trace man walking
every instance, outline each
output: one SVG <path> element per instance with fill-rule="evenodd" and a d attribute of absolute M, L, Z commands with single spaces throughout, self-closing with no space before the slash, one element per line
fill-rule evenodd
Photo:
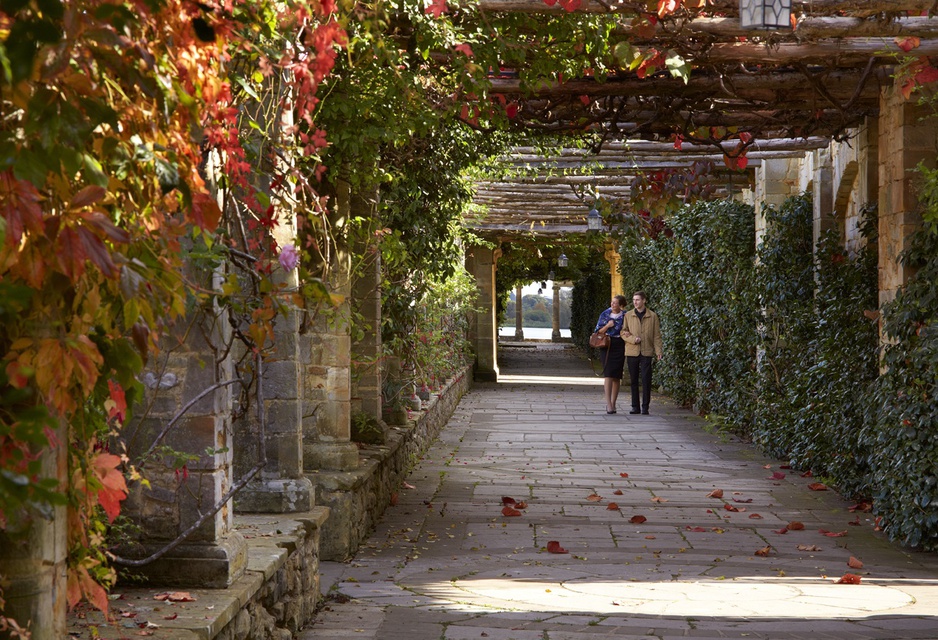
<path fill-rule="evenodd" d="M 633 295 L 633 309 L 626 313 L 622 332 L 625 337 L 625 354 L 631 382 L 631 414 L 649 414 L 653 358 L 662 359 L 663 349 L 658 315 L 646 307 L 647 296 L 644 291 L 636 291 Z M 639 378 L 641 379 L 642 393 L 640 404 L 639 397 Z"/>

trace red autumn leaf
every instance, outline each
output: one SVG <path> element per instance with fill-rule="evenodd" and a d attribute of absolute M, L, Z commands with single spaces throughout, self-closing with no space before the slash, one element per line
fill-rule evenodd
<path fill-rule="evenodd" d="M 724 510 L 732 512 L 736 512 L 740 511 L 740 509 L 736 507 L 729 504 L 724 504 Z"/>
<path fill-rule="evenodd" d="M 163 619 L 168 620 L 174 620 L 178 617 L 178 613 L 173 613 L 173 614 L 166 616 L 165 615 Z"/>
<path fill-rule="evenodd" d="M 907 53 L 913 49 L 920 47 L 920 38 L 913 36 L 901 36 L 894 38 L 894 42 L 902 51 Z"/>
<path fill-rule="evenodd" d="M 848 511 L 853 512 L 859 511 L 864 512 L 870 512 L 872 509 L 872 505 L 867 502 L 859 502 L 849 507 L 848 506 Z"/>
<path fill-rule="evenodd" d="M 738 136 L 740 141 L 745 144 L 747 144 L 751 142 L 753 138 L 752 134 L 748 132 L 744 131 L 740 132 Z"/>
<path fill-rule="evenodd" d="M 846 584 L 859 585 L 862 579 L 861 576 L 855 574 L 849 573 L 844 573 L 846 574 L 834 583 L 839 584 Z"/>
<path fill-rule="evenodd" d="M 461 53 L 467 56 L 465 57 L 472 58 L 474 53 L 470 45 L 466 43 L 462 43 L 455 46 L 454 51 Z"/>
<path fill-rule="evenodd" d="M 507 517 L 516 517 L 522 515 L 521 511 L 514 508 L 506 505 L 502 510 L 502 514 Z"/>
<path fill-rule="evenodd" d="M 824 529 L 820 529 L 819 532 L 824 535 L 828 537 L 844 537 L 847 535 L 847 531 L 838 532 L 834 532 L 828 531 Z"/>
<path fill-rule="evenodd" d="M 513 119 L 517 116 L 519 109 L 519 104 L 513 102 L 506 105 L 505 109 L 506 115 L 509 119 Z"/>
<path fill-rule="evenodd" d="M 633 524 L 639 524 L 643 523 L 647 521 L 646 517 L 642 515 L 635 515 L 630 518 L 629 522 Z"/>
<path fill-rule="evenodd" d="M 557 4 L 557 0 L 544 0 L 545 5 L 552 7 L 553 6 L 556 4 Z"/>
<path fill-rule="evenodd" d="M 787 534 L 789 528 L 785 527 L 781 527 L 783 528 L 777 530 L 773 530 L 774 533 L 779 534 Z"/>
<path fill-rule="evenodd" d="M 566 11 L 571 13 L 579 9 L 582 3 L 582 0 L 559 0 L 561 7 Z"/>
<path fill-rule="evenodd" d="M 520 502 L 515 503 L 515 508 L 521 510 L 525 509 L 529 506 L 526 502 L 522 501 Z"/>
<path fill-rule="evenodd" d="M 827 486 L 819 482 L 815 482 L 807 485 L 810 490 L 815 491 L 827 491 Z"/>
<path fill-rule="evenodd" d="M 664 16 L 675 12 L 679 5 L 679 0 L 658 0 L 658 6 L 657 13 L 660 18 Z"/>
<path fill-rule="evenodd" d="M 579 98 L 581 102 L 584 106 L 588 106 L 591 102 L 591 98 L 587 95 L 580 95 Z"/>
<path fill-rule="evenodd" d="M 515 498 L 504 496 L 500 499 L 504 505 L 514 505 L 516 502 Z"/>
<path fill-rule="evenodd" d="M 804 478 L 809 477 L 813 477 L 813 473 L 809 470 L 801 474 L 800 477 Z"/>
<path fill-rule="evenodd" d="M 763 518 L 760 514 L 756 513 L 753 513 L 748 516 L 750 520 L 751 519 L 763 519 Z"/>
<path fill-rule="evenodd" d="M 116 467 L 121 463 L 120 457 L 112 454 L 100 453 L 94 458 L 93 465 L 95 473 L 102 486 L 97 493 L 98 502 L 104 509 L 109 521 L 113 522 L 120 512 L 120 504 L 127 496 L 127 488 L 124 476 Z"/>
<path fill-rule="evenodd" d="M 706 528 L 698 526 L 690 527 L 692 526 L 686 526 L 685 529 L 689 531 L 698 532 L 706 532 L 707 530 Z"/>
<path fill-rule="evenodd" d="M 857 569 L 863 569 L 864 563 L 852 555 L 848 560 L 847 564 L 850 568 Z"/>
<path fill-rule="evenodd" d="M 736 162 L 736 168 L 740 170 L 745 169 L 748 165 L 748 157 L 744 154 L 737 157 Z"/>
<path fill-rule="evenodd" d="M 561 554 L 565 554 L 569 552 L 562 547 L 558 541 L 549 541 L 546 546 L 547 551 L 550 553 Z"/>
<path fill-rule="evenodd" d="M 763 557 L 767 557 L 770 553 L 772 549 L 770 545 L 759 549 L 753 553 L 757 556 Z"/>
<path fill-rule="evenodd" d="M 623 495 L 623 494 L 622 490 L 618 490 L 618 489 L 614 491 L 614 495 Z"/>
<path fill-rule="evenodd" d="M 751 498 L 747 499 L 743 499 L 733 498 L 734 502 L 747 504 L 752 502 L 754 500 Z"/>
<path fill-rule="evenodd" d="M 787 474 L 780 472 L 777 471 L 772 474 L 768 479 L 776 480 L 780 480 L 785 478 Z"/>
<path fill-rule="evenodd" d="M 425 10 L 425 14 L 431 15 L 435 18 L 439 18 L 442 14 L 446 12 L 447 10 L 446 0 L 431 0 L 430 4 Z"/>
<path fill-rule="evenodd" d="M 608 502 L 606 509 L 609 510 L 613 511 L 617 511 L 620 509 L 619 508 L 618 504 L 614 502 L 610 502 L 609 504 Z"/>
<path fill-rule="evenodd" d="M 707 497 L 714 498 L 723 498 L 724 493 L 722 489 L 715 489 L 708 494 Z"/>
<path fill-rule="evenodd" d="M 799 521 L 792 521 L 788 523 L 787 528 L 794 531 L 797 530 L 804 530 L 805 527 L 803 523 Z"/>
<path fill-rule="evenodd" d="M 623 478 L 628 478 L 629 476 L 629 474 L 625 472 L 622 472 L 618 475 Z"/>
<path fill-rule="evenodd" d="M 390 497 L 390 505 L 393 506 L 397 506 L 399 497 L 397 493 L 392 493 Z"/>
<path fill-rule="evenodd" d="M 117 419 L 120 424 L 124 422 L 127 408 L 125 394 L 123 388 L 113 380 L 108 379 L 110 402 L 106 405 L 108 408 L 108 419 Z"/>
<path fill-rule="evenodd" d="M 859 516 L 860 515 L 856 516 L 854 520 L 848 522 L 847 525 L 850 526 L 860 526 L 861 524 Z"/>
<path fill-rule="evenodd" d="M 602 500 L 603 498 L 600 496 L 594 493 L 595 494 L 590 494 L 586 499 L 591 502 L 597 502 Z"/>

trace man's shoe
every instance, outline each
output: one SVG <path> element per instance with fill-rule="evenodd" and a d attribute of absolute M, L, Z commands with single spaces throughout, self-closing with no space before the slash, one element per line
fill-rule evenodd
<path fill-rule="evenodd" d="M 634 408 L 630 410 L 630 414 L 637 414 L 641 413 L 639 409 L 635 408 Z"/>
<path fill-rule="evenodd" d="M 649 415 L 649 411 L 646 409 L 644 410 L 642 410 L 641 413 L 643 415 Z"/>

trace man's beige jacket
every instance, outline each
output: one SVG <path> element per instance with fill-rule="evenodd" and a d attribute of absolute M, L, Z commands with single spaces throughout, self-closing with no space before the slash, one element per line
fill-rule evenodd
<path fill-rule="evenodd" d="M 623 323 L 623 332 L 627 331 L 632 335 L 625 338 L 625 356 L 656 356 L 660 357 L 663 353 L 663 348 L 658 315 L 646 306 L 644 317 L 640 320 L 636 313 L 634 308 L 626 313 Z M 636 344 L 635 339 L 636 335 L 642 339 Z"/>

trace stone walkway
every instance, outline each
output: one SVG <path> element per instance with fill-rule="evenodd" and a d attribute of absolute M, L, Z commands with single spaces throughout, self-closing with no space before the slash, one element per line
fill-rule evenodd
<path fill-rule="evenodd" d="M 875 532 L 873 518 L 832 492 L 809 489 L 818 479 L 803 477 L 736 439 L 707 432 L 705 422 L 655 396 L 649 416 L 630 416 L 628 392 L 619 396 L 619 414 L 605 415 L 601 382 L 574 350 L 557 345 L 500 348 L 501 382 L 477 385 L 462 401 L 439 439 L 415 468 L 377 530 L 351 562 L 323 564 L 323 588 L 329 598 L 313 626 L 298 635 L 303 640 L 360 638 L 382 640 L 573 640 L 694 637 L 795 639 L 938 638 L 938 556 L 900 549 Z M 515 516 L 503 515 L 505 497 L 518 502 Z M 848 573 L 860 576 L 861 584 L 837 584 Z M 861 569 L 847 566 L 852 557 L 863 563 Z"/>

